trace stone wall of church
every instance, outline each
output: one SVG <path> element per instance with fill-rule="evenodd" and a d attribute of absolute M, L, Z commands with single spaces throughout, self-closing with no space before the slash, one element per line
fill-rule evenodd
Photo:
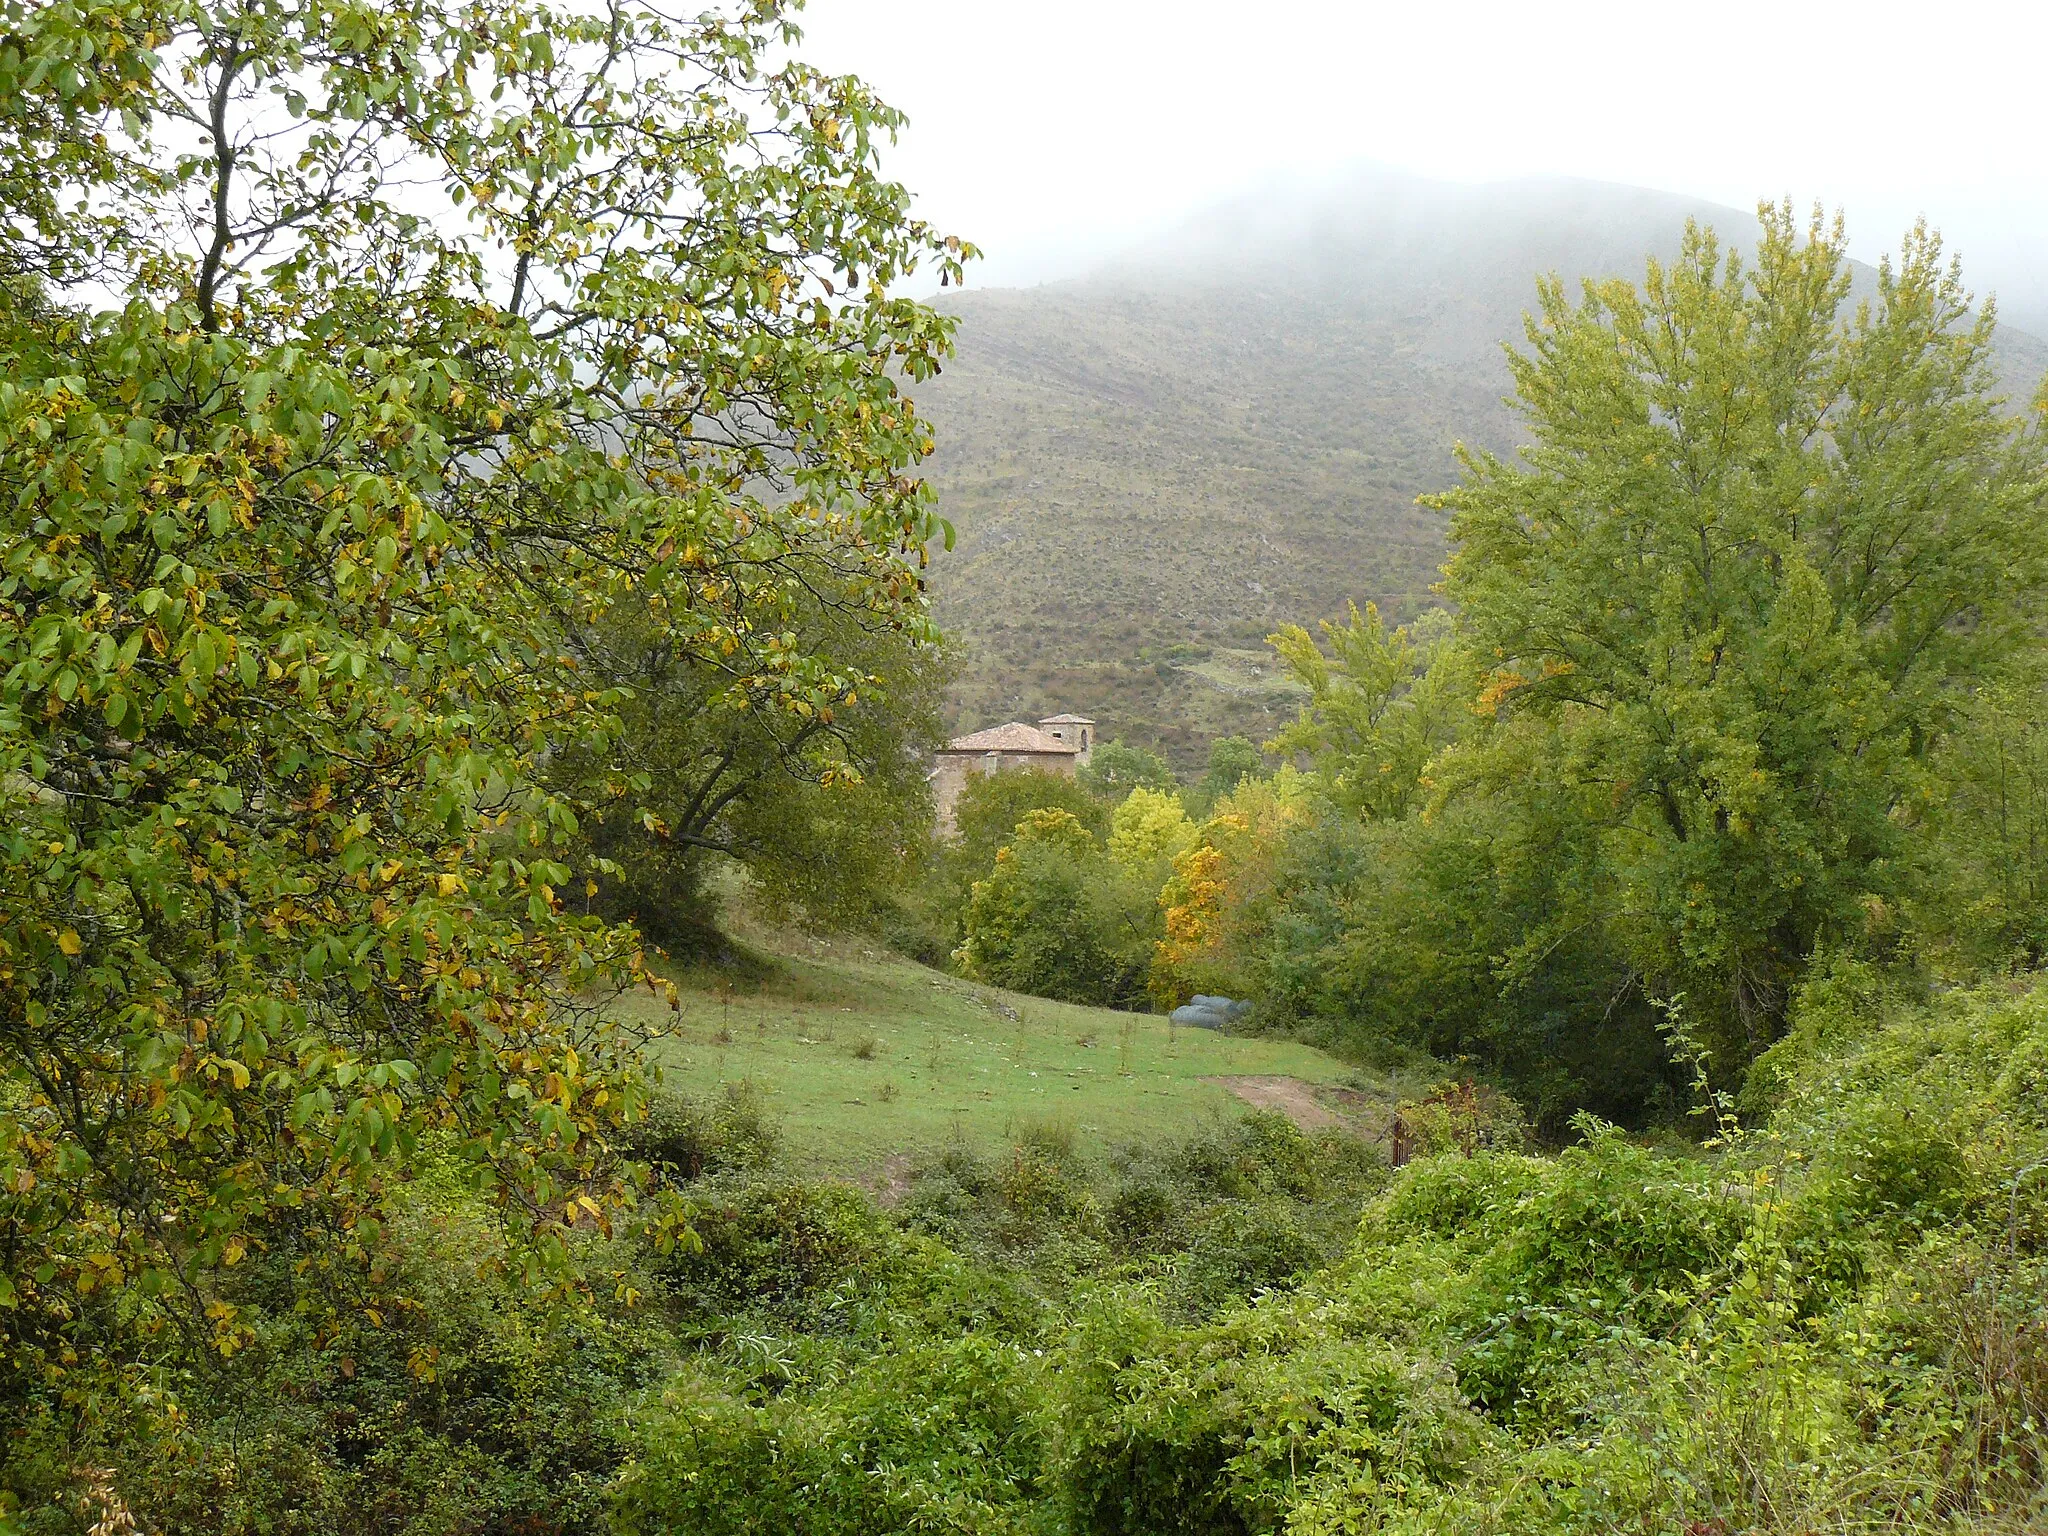
<path fill-rule="evenodd" d="M 981 753 L 939 751 L 935 756 L 931 775 L 938 829 L 942 837 L 951 837 L 956 829 L 953 811 L 971 775 L 1005 770 L 1033 769 L 1073 778 L 1077 761 L 1073 755 L 1064 753 L 994 752 Z"/>

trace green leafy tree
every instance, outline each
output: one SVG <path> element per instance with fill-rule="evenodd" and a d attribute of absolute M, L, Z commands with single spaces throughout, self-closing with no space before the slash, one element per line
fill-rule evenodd
<path fill-rule="evenodd" d="M 924 872 L 903 903 L 896 921 L 883 926 L 894 944 L 929 964 L 944 966 L 965 939 L 964 922 L 975 882 L 988 876 L 1000 849 L 1012 841 L 1017 825 L 1031 812 L 1043 809 L 1065 810 L 1099 839 L 1106 834 L 1110 807 L 1071 777 L 1037 770 L 1009 770 L 969 776 L 955 807 L 953 837 L 937 842 Z"/>
<path fill-rule="evenodd" d="M 1917 820 L 1923 835 L 1924 879 L 1901 915 L 1942 969 L 1959 976 L 2010 963 L 2037 969 L 2048 956 L 2048 697 L 2040 677 L 2044 656 L 2030 650 L 2007 675 L 1989 680 L 1971 697 L 1965 718 L 1934 759 L 1936 784 Z"/>
<path fill-rule="evenodd" d="M 1090 761 L 1077 769 L 1076 776 L 1079 782 L 1097 794 L 1118 800 L 1137 788 L 1171 791 L 1177 787 L 1171 768 L 1159 755 L 1145 748 L 1126 745 L 1120 739 L 1094 746 L 1090 754 Z"/>
<path fill-rule="evenodd" d="M 1453 512 L 1448 588 L 1474 650 L 1489 666 L 1481 704 L 1551 734 L 1547 752 L 1606 829 L 1601 855 L 1632 961 L 1656 990 L 1684 994 L 1722 1052 L 1742 1059 L 1778 1031 L 1789 985 L 1819 940 L 1861 933 L 1869 903 L 1897 890 L 1907 830 L 1902 812 L 1923 783 L 1928 754 L 1952 729 L 1964 681 L 2032 637 L 2030 607 L 2043 571 L 2041 440 L 2008 417 L 1992 387 L 1989 314 L 1973 316 L 1958 274 L 1923 228 L 1879 272 L 1874 296 L 1853 308 L 1841 226 L 1798 228 L 1788 209 L 1766 209 L 1752 262 L 1723 252 L 1711 233 L 1691 228 L 1675 266 L 1650 265 L 1644 285 L 1590 282 L 1577 306 L 1551 281 L 1513 368 L 1533 442 L 1521 467 L 1488 455 L 1468 455 L 1466 484 L 1434 501 Z"/>
<path fill-rule="evenodd" d="M 1329 783 L 1334 799 L 1376 820 L 1398 819 L 1418 804 L 1426 765 L 1472 722 L 1467 669 L 1438 615 L 1423 638 L 1404 626 L 1388 631 L 1375 605 L 1369 603 L 1363 615 L 1351 604 L 1346 624 L 1321 623 L 1329 653 L 1301 626 L 1286 625 L 1268 641 L 1311 696 L 1298 717 L 1267 745 L 1268 751 L 1305 758 Z"/>
<path fill-rule="evenodd" d="M 1155 884 L 1162 883 L 1172 859 L 1190 848 L 1198 838 L 1198 829 L 1187 815 L 1177 795 L 1157 790 L 1141 788 L 1133 791 L 1112 815 L 1107 847 L 1111 859 L 1133 871 L 1148 872 L 1159 867 L 1160 879 Z"/>
<path fill-rule="evenodd" d="M 740 861 L 777 912 L 819 924 L 872 925 L 882 904 L 913 875 L 929 840 L 932 808 L 924 763 L 941 738 L 937 715 L 942 677 L 938 649 L 901 625 L 845 599 L 846 576 L 819 562 L 784 603 L 785 635 L 802 654 L 831 654 L 860 677 L 844 698 L 803 712 L 774 708 L 773 683 L 721 654 L 673 645 L 658 608 L 622 605 L 580 638 L 579 653 L 592 675 L 631 691 L 617 707 L 621 730 L 600 748 L 561 753 L 549 779 L 585 801 L 582 880 L 596 886 L 595 909 L 625 919 L 672 954 L 697 949 L 715 938 L 716 916 L 702 886 L 708 861 L 717 855 Z"/>
<path fill-rule="evenodd" d="M 1017 825 L 1033 810 L 1065 810 L 1094 837 L 1107 834 L 1110 810 L 1069 776 L 1024 768 L 970 776 L 955 807 L 955 850 L 961 862 L 978 873 L 987 871 L 997 849 L 1009 842 Z"/>
<path fill-rule="evenodd" d="M 1449 801 L 1436 815 L 1366 825 L 1356 864 L 1337 868 L 1334 888 L 1323 884 L 1327 854 L 1307 837 L 1296 837 L 1283 859 L 1280 882 L 1285 898 L 1266 950 L 1267 984 L 1304 1014 L 1330 1020 L 1353 1048 L 1368 1052 L 1390 1043 L 1417 1047 L 1442 1060 L 1471 1059 L 1526 1102 L 1546 1133 L 1560 1136 L 1580 1109 L 1630 1121 L 1683 1085 L 1669 1069 L 1659 1017 L 1615 932 L 1599 859 L 1600 826 L 1553 768 L 1536 758 L 1514 791 Z M 1318 922 L 1326 902 L 1335 907 L 1335 923 Z"/>
<path fill-rule="evenodd" d="M 957 957 L 964 972 L 975 979 L 1037 995 L 1076 1002 L 1129 1006 L 1140 1000 L 1157 928 L 1157 884 L 1140 872 L 1136 877 L 1107 855 L 1100 843 L 1070 811 L 1047 809 L 1030 812 L 1015 828 L 1012 841 L 1000 850 L 987 877 L 974 883 L 964 922 L 965 938 Z"/>
<path fill-rule="evenodd" d="M 568 1275 L 574 1236 L 638 1197 L 607 1145 L 646 1096 L 635 1036 L 603 1002 L 645 979 L 636 938 L 563 900 L 575 806 L 543 785 L 549 757 L 618 741 L 622 697 L 583 665 L 574 636 L 624 599 L 657 601 L 673 652 L 720 661 L 735 703 L 804 720 L 854 703 L 867 671 L 786 624 L 791 588 L 823 561 L 872 623 L 923 632 L 922 549 L 943 530 L 914 468 L 931 439 L 897 380 L 928 377 L 948 344 L 948 321 L 889 290 L 923 264 L 952 280 L 966 251 L 906 217 L 907 194 L 875 172 L 877 145 L 900 121 L 858 83 L 784 61 L 786 7 L 758 0 L 679 20 L 635 4 L 425 0 L 397 6 L 7 2 L 0 27 L 0 796 L 0 1212 L 5 1385 L 93 1405 L 143 1370 L 133 1341 L 171 1327 L 230 1352 L 253 1337 L 220 1278 L 254 1249 L 288 1241 L 305 1266 L 376 1264 L 388 1192 L 422 1138 L 437 1137 L 510 1219 L 515 1264 Z"/>
<path fill-rule="evenodd" d="M 1185 796 L 1190 814 L 1199 817 L 1206 816 L 1216 802 L 1233 793 L 1244 779 L 1263 777 L 1268 772 L 1265 757 L 1257 744 L 1242 736 L 1224 736 L 1211 741 L 1205 774 Z"/>

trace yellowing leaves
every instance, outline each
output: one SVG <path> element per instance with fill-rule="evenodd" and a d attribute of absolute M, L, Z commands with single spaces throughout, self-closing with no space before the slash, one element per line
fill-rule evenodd
<path fill-rule="evenodd" d="M 61 301 L 9 314 L 22 367 L 0 381 L 0 473 L 41 499 L 5 547 L 18 625 L 0 625 L 0 674 L 17 676 L 22 751 L 92 756 L 103 799 L 35 807 L 15 836 L 77 885 L 16 892 L 17 970 L 70 968 L 31 1031 L 84 1066 L 86 1097 L 125 1105 L 111 1156 L 75 1174 L 83 1193 L 54 1247 L 84 1253 L 109 1212 L 141 1249 L 176 1242 L 216 1266 L 255 1254 L 271 1211 L 323 1207 L 311 1229 L 372 1257 L 381 1193 L 420 1134 L 450 1126 L 522 1137 L 535 1086 L 567 1061 L 563 990 L 604 978 L 661 985 L 594 921 L 558 910 L 584 874 L 543 858 L 579 828 L 527 798 L 538 765 L 614 708 L 563 630 L 616 597 L 602 572 L 652 571 L 645 597 L 693 661 L 738 654 L 733 677 L 769 673 L 752 702 L 766 731 L 777 691 L 816 718 L 853 662 L 782 619 L 758 582 L 794 553 L 859 564 L 880 620 L 920 617 L 908 522 L 882 537 L 926 433 L 893 382 L 943 354 L 947 328 L 910 302 L 811 324 L 798 310 L 816 271 L 905 272 L 940 242 L 878 202 L 844 229 L 837 190 L 868 172 L 858 144 L 873 120 L 857 86 L 837 90 L 804 155 L 764 180 L 728 174 L 739 141 L 696 149 L 703 109 L 744 139 L 757 130 L 719 94 L 577 45 L 529 100 L 531 128 L 493 128 L 415 187 L 421 208 L 486 202 L 480 232 L 508 232 L 511 204 L 579 210 L 517 232 L 537 303 L 563 299 L 606 323 L 536 324 L 439 284 L 435 216 L 384 222 L 362 239 L 352 213 L 324 223 L 322 168 L 301 160 L 308 102 L 237 124 L 236 220 L 331 238 L 346 269 L 377 274 L 340 313 L 261 262 L 237 278 L 264 324 L 194 306 L 105 308 L 88 327 Z M 363 69 L 344 111 L 365 165 L 475 107 L 441 45 L 516 19 L 519 68 L 551 67 L 554 19 L 490 9 L 408 14 L 406 46 L 362 48 L 378 8 L 328 9 Z M 562 1210 L 588 1221 L 613 1207 L 600 1145 L 574 1117 L 628 1098 L 630 1042 L 602 1023 L 583 1066 L 559 1077 L 547 1168 L 503 1161 L 528 1216 Z M 177 272 L 193 251 L 176 211 L 210 171 L 136 135 L 123 205 L 141 266 Z M 713 431 L 742 395 L 803 438 L 804 505 L 756 502 L 754 462 Z M 667 264 L 592 259 L 683 205 L 705 209 L 707 285 Z M 728 84 L 749 75 L 737 35 L 680 21 L 667 62 L 697 59 Z M 240 40 L 290 91 L 297 23 L 264 11 Z M 573 195 L 606 170 L 613 134 L 684 147 L 644 159 L 602 199 Z M 151 20 L 150 45 L 189 61 L 208 48 L 199 13 L 173 9 Z M 91 7 L 71 20 L 84 58 L 107 55 L 122 22 Z M 660 411 L 679 401 L 670 432 L 622 433 L 600 418 Z M 90 246 L 101 227 L 65 208 L 53 241 Z M 769 624 L 798 636 L 771 671 L 755 653 Z M 94 1049 L 112 1027 L 145 1042 L 134 1058 Z M 424 304 L 443 330 L 431 350 L 409 346 Z M 139 1194 L 104 1173 L 115 1165 L 158 1170 Z M 231 1309 L 215 1314 L 224 1353 L 245 1338 Z M 380 987 L 406 999 L 371 1023 Z M 588 122 L 566 130 L 559 107 L 573 99 Z M 406 103 L 405 125 L 367 102 Z M 633 377 L 666 354 L 671 376 Z M 124 881 L 121 907 L 95 893 Z"/>

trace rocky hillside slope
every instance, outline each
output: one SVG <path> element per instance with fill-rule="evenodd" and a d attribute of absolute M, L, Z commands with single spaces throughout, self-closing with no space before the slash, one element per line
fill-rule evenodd
<path fill-rule="evenodd" d="M 959 359 L 918 396 L 940 429 L 935 479 L 960 540 L 933 568 L 937 608 L 961 652 L 953 715 L 960 729 L 1074 708 L 1101 718 L 1105 733 L 1158 744 L 1186 763 L 1219 731 L 1261 733 L 1293 712 L 1261 643 L 1276 624 L 1336 614 L 1350 598 L 1409 615 L 1427 603 L 1445 549 L 1441 521 L 1415 498 L 1454 479 L 1456 441 L 1506 450 L 1517 440 L 1502 342 L 1520 338 L 1538 274 L 1639 276 L 1646 255 L 1673 255 L 1689 216 L 1741 241 L 1754 229 L 1751 215 L 1660 193 L 1596 183 L 1545 181 L 1463 187 L 1368 171 L 1335 188 L 1273 193 L 1220 207 L 1081 282 L 960 294 Z M 2013 388 L 2028 393 L 2048 370 L 2048 345 L 2007 328 L 2001 342 Z"/>

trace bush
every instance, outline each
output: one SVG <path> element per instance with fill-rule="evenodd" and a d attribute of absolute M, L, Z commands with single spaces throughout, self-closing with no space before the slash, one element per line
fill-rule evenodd
<path fill-rule="evenodd" d="M 6 1406 L 0 1446 L 0 1529 L 7 1529 L 7 1494 L 31 1512 L 26 1531 L 81 1536 L 124 1505 L 147 1531 L 208 1531 L 234 1536 L 444 1536 L 487 1530 L 598 1536 L 608 1529 L 604 1492 L 632 1450 L 620 1430 L 624 1408 L 661 1370 L 666 1346 L 649 1309 L 552 1303 L 520 1288 L 493 1218 L 430 1162 L 391 1217 L 393 1268 L 376 1279 L 351 1264 L 313 1264 L 299 1235 L 283 1228 L 227 1275 L 212 1297 L 250 1327 L 249 1347 L 178 1374 L 175 1409 L 145 1398 L 121 1420 L 119 1438 L 78 1443 L 60 1415 Z M 621 1287 L 650 1289 L 622 1249 L 593 1249 L 585 1257 L 617 1272 Z M 79 1467 L 102 1468 L 108 1502 L 80 1503 Z"/>
<path fill-rule="evenodd" d="M 1484 1432 L 1460 1406 L 1443 1370 L 1379 1343 L 1338 1337 L 1284 1299 L 1198 1329 L 1172 1329 L 1142 1297 L 1120 1294 L 1098 1299 L 1081 1318 L 1063 1362 L 1051 1467 L 1068 1529 L 1080 1536 L 1226 1536 L 1296 1527 L 1290 1517 L 1306 1495 L 1346 1505 L 1350 1519 L 1381 1502 L 1382 1489 L 1449 1478 L 1470 1460 Z"/>
<path fill-rule="evenodd" d="M 686 1182 L 709 1174 L 759 1171 L 776 1159 L 780 1132 L 767 1113 L 762 1095 L 752 1083 L 731 1084 L 716 1098 L 697 1100 L 674 1094 L 661 1094 L 652 1101 L 646 1116 L 629 1127 L 623 1143 L 630 1154 L 650 1164 L 664 1179 Z"/>
<path fill-rule="evenodd" d="M 1033 1404 L 1041 1389 L 1038 1367 L 1030 1351 L 970 1336 L 871 1353 L 835 1383 L 802 1399 L 748 1405 L 708 1389 L 673 1388 L 645 1427 L 639 1457 L 614 1499 L 615 1526 L 624 1536 L 685 1531 L 701 1536 L 890 1536 L 909 1530 L 991 1534 L 1014 1530 L 1035 1496 L 1043 1456 Z"/>
<path fill-rule="evenodd" d="M 957 955 L 967 975 L 992 984 L 1066 1001 L 1128 1007 L 1141 1001 L 1156 917 L 1156 889 L 1128 877 L 1070 813 L 1050 810 L 1031 813 L 1015 829 L 1014 841 L 1000 850 L 986 878 L 975 882 L 964 925 L 965 941 Z"/>
<path fill-rule="evenodd" d="M 1177 1225 L 1183 1207 L 1179 1193 L 1161 1177 L 1134 1177 L 1117 1188 L 1105 1209 L 1104 1222 L 1113 1242 L 1126 1253 L 1149 1252 L 1166 1246 Z"/>
<path fill-rule="evenodd" d="M 1227 1302 L 1291 1284 L 1327 1260 L 1328 1254 L 1303 1230 L 1287 1203 L 1229 1203 L 1218 1208 L 1196 1229 L 1177 1277 L 1177 1292 L 1182 1304 L 1198 1317 L 1212 1315 Z"/>
<path fill-rule="evenodd" d="M 1636 1123 L 1685 1087 L 1668 1059 L 1659 1012 L 1649 1003 L 1587 885 L 1594 840 L 1569 803 L 1536 780 L 1514 798 L 1451 802 L 1438 815 L 1381 826 L 1302 830 L 1280 846 L 1275 876 L 1278 904 L 1260 947 L 1260 984 L 1291 1016 L 1320 1022 L 1337 1049 L 1360 1059 L 1382 1059 L 1392 1049 L 1419 1049 L 1442 1061 L 1468 1061 L 1516 1095 L 1544 1135 L 1561 1140 L 1572 1115 L 1583 1109 L 1623 1123 Z"/>
<path fill-rule="evenodd" d="M 1057 1125 L 1028 1129 L 1026 1138 L 997 1158 L 984 1160 L 961 1148 L 953 1148 L 933 1163 L 917 1170 L 900 1214 L 908 1227 L 988 1255 L 1022 1255 L 1049 1245 L 1100 1241 L 1107 1235 L 1102 1208 L 1083 1169 L 1074 1161 L 1071 1131 Z"/>
<path fill-rule="evenodd" d="M 1695 1277 L 1728 1260 L 1743 1230 L 1743 1214 L 1736 1202 L 1713 1191 L 1699 1170 L 1633 1147 L 1611 1129 L 1596 1129 L 1587 1144 L 1540 1165 L 1540 1174 L 1510 1208 L 1496 1208 L 1487 1226 L 1488 1245 L 1444 1319 L 1460 1342 L 1460 1387 L 1489 1410 L 1515 1418 L 1548 1414 L 1556 1404 L 1549 1389 L 1616 1320 L 1654 1334 L 1678 1315 Z"/>
<path fill-rule="evenodd" d="M 1304 1201 L 1367 1193 L 1385 1182 L 1385 1163 L 1379 1150 L 1340 1132 L 1306 1133 L 1278 1111 L 1260 1111 L 1248 1115 L 1210 1134 L 1193 1137 L 1166 1150 L 1163 1161 L 1174 1183 L 1194 1196 L 1210 1198 L 1263 1199 L 1277 1194 Z"/>
<path fill-rule="evenodd" d="M 1539 1182 L 1545 1166 L 1539 1159 L 1509 1154 L 1483 1154 L 1470 1157 L 1439 1157 L 1408 1165 L 1379 1209 L 1367 1215 L 1365 1230 L 1370 1237 L 1389 1242 L 1410 1233 L 1451 1239 L 1469 1233 L 1477 1236 L 1493 1218 L 1513 1208 Z"/>
<path fill-rule="evenodd" d="M 1922 1530 L 2019 1533 L 2046 1516 L 2038 1428 L 2048 1407 L 2048 1118 L 2034 1100 L 2048 1056 L 2048 997 L 2000 986 L 1923 1003 L 1845 983 L 1808 1001 L 1805 1046 L 1785 1054 L 1784 1107 L 1711 1157 L 1653 1152 L 1599 1122 L 1580 1121 L 1582 1144 L 1548 1159 L 1485 1145 L 1478 1093 L 1439 1094 L 1447 1148 L 1389 1176 L 1371 1149 L 1258 1115 L 1174 1145 L 1118 1147 L 1098 1170 L 1068 1128 L 1048 1123 L 1001 1157 L 953 1150 L 918 1172 L 900 1212 L 904 1226 L 945 1233 L 972 1257 L 882 1227 L 885 1254 L 840 1288 L 786 1366 L 721 1365 L 648 1448 L 640 1529 L 1037 1532 L 1346 1535 L 1356 1532 L 1700 1536 Z M 947 1352 L 1000 1341 L 1020 1348 L 982 1369 Z M 1358 1207 L 1351 1253 L 1326 1269 Z"/>
<path fill-rule="evenodd" d="M 876 1281 L 891 1250 L 886 1222 L 864 1194 L 844 1185 L 783 1182 L 751 1185 L 703 1201 L 694 1222 L 700 1245 L 694 1250 L 679 1247 L 660 1264 L 684 1300 L 701 1310 L 804 1309 L 823 1293 L 847 1282 Z"/>
<path fill-rule="evenodd" d="M 1410 1156 L 1425 1156 L 1456 1151 L 1468 1156 L 1482 1149 L 1512 1151 L 1525 1148 L 1529 1132 L 1519 1105 L 1508 1095 L 1468 1079 L 1440 1085 L 1420 1100 L 1401 1103 L 1398 1111 L 1400 1132 Z"/>

